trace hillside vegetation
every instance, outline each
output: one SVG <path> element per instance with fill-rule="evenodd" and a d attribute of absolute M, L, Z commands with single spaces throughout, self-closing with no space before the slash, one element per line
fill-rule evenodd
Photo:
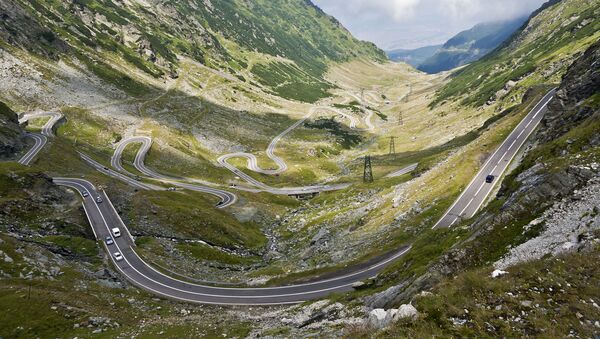
<path fill-rule="evenodd" d="M 522 29 L 495 51 L 482 59 L 454 73 L 450 82 L 439 91 L 433 104 L 438 104 L 448 99 L 461 100 L 463 104 L 479 106 L 486 103 L 491 104 L 495 101 L 520 95 L 532 84 L 546 82 L 557 82 L 572 61 L 594 42 L 600 38 L 600 23 L 597 19 L 600 14 L 600 3 L 592 0 L 566 0 L 562 1 L 551 1 L 531 16 Z"/>
<path fill-rule="evenodd" d="M 32 34 L 12 30 L 6 24 L 0 33 L 8 43 L 16 42 L 33 53 L 58 57 L 74 55 L 102 78 L 118 85 L 132 94 L 141 94 L 143 90 L 128 75 L 120 74 L 120 68 L 105 61 L 113 59 L 122 67 L 133 67 L 154 78 L 169 75 L 176 78 L 182 56 L 232 75 L 246 82 L 248 73 L 254 74 L 257 81 L 284 97 L 307 101 L 314 101 L 327 95 L 326 90 L 332 86 L 324 81 L 322 77 L 329 62 L 338 62 L 357 57 L 367 57 L 382 61 L 386 56 L 372 44 L 358 41 L 335 20 L 308 1 L 300 0 L 247 2 L 243 1 L 215 0 L 198 1 L 190 0 L 173 2 L 151 1 L 76 0 L 71 2 L 5 0 L 3 5 L 8 11 L 8 23 L 23 23 Z M 256 52 L 265 56 L 256 61 Z"/>
<path fill-rule="evenodd" d="M 432 55 L 420 63 L 417 68 L 422 71 L 429 73 L 436 73 L 452 69 L 466 64 L 481 58 L 498 46 L 513 34 L 524 22 L 526 18 L 518 18 L 512 20 L 479 24 L 468 30 L 462 31 L 450 39 Z"/>

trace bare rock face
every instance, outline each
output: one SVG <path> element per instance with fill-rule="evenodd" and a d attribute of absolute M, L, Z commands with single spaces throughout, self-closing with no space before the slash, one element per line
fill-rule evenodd
<path fill-rule="evenodd" d="M 415 320 L 418 316 L 418 312 L 416 308 L 410 304 L 403 304 L 397 309 L 390 309 L 386 310 L 381 308 L 374 309 L 369 312 L 367 320 L 368 325 L 374 328 L 380 329 L 384 328 L 397 321 L 404 319 Z"/>
<path fill-rule="evenodd" d="M 19 125 L 17 115 L 7 106 L 4 103 L 0 102 L 0 159 L 11 159 L 17 152 L 21 151 L 24 146 L 23 142 L 24 132 Z"/>
<path fill-rule="evenodd" d="M 555 97 L 549 104 L 549 111 L 545 116 L 543 122 L 543 127 L 538 136 L 542 142 L 548 142 L 567 132 L 575 125 L 592 116 L 600 119 L 598 108 L 583 104 L 594 95 L 600 93 L 600 41 L 593 45 L 578 59 L 570 66 Z"/>
<path fill-rule="evenodd" d="M 0 2 L 0 39 L 14 46 L 18 46 L 36 54 L 44 56 L 53 59 L 58 59 L 58 55 L 68 50 L 67 44 L 59 38 L 51 31 L 41 25 L 26 12 L 19 4 L 12 0 L 4 0 Z"/>

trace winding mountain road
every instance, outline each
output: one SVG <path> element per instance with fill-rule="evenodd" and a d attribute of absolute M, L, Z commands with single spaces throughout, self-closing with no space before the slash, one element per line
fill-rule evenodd
<path fill-rule="evenodd" d="M 512 160 L 541 121 L 546 110 L 547 105 L 554 96 L 556 89 L 551 89 L 536 105 L 508 136 L 504 141 L 488 159 L 470 183 L 453 204 L 442 217 L 432 228 L 439 228 L 450 227 L 458 221 L 464 219 L 468 219 L 474 216 L 479 210 L 493 189 L 498 180 L 504 173 Z M 493 182 L 485 182 L 488 175 L 494 176 Z"/>
<path fill-rule="evenodd" d="M 313 107 L 307 115 L 290 126 L 285 130 L 274 138 L 272 140 L 269 144 L 266 151 L 267 156 L 277 165 L 277 169 L 263 169 L 258 165 L 258 161 L 255 155 L 249 153 L 241 152 L 233 153 L 224 155 L 218 158 L 218 163 L 227 168 L 225 165 L 229 159 L 240 157 L 247 159 L 247 168 L 255 172 L 270 175 L 276 175 L 285 172 L 288 168 L 286 162 L 282 159 L 274 154 L 275 147 L 283 137 L 302 124 L 314 114 L 318 108 Z"/>
<path fill-rule="evenodd" d="M 125 173 L 133 176 L 122 165 L 122 154 L 126 146 L 133 143 L 140 143 L 142 144 L 135 157 L 133 165 L 140 172 L 149 178 L 154 179 L 160 182 L 203 193 L 207 193 L 219 197 L 220 201 L 216 207 L 223 208 L 230 206 L 237 201 L 237 196 L 230 192 L 216 188 L 196 184 L 192 184 L 181 182 L 187 178 L 177 178 L 160 174 L 146 167 L 144 161 L 146 156 L 152 145 L 152 138 L 144 136 L 139 136 L 123 139 L 117 146 L 111 160 L 111 166 L 121 173 Z"/>
<path fill-rule="evenodd" d="M 291 304 L 324 297 L 334 292 L 346 292 L 351 290 L 354 283 L 374 276 L 392 262 L 409 251 L 412 246 L 402 246 L 393 252 L 372 262 L 344 269 L 328 278 L 300 284 L 274 287 L 220 287 L 186 282 L 167 275 L 149 265 L 136 253 L 134 239 L 118 214 L 105 192 L 97 190 L 90 182 L 82 179 L 54 178 L 56 184 L 70 187 L 81 194 L 84 209 L 97 240 L 111 238 L 115 243 L 111 245 L 104 245 L 116 268 L 133 284 L 153 294 L 176 300 L 197 303 L 227 305 L 268 305 Z M 474 215 L 494 187 L 484 181 L 488 174 L 501 176 L 524 143 L 540 122 L 547 104 L 555 93 L 553 89 L 545 96 L 512 132 L 486 163 L 450 209 L 434 227 L 449 227 L 457 220 L 452 211 L 459 211 L 459 215 L 467 217 Z M 173 178 L 162 176 L 146 168 L 143 163 L 146 154 L 150 148 L 151 140 L 145 137 L 126 139 L 117 147 L 111 163 L 118 170 L 125 171 L 120 162 L 122 152 L 128 143 L 141 142 L 142 146 L 133 164 L 142 173 L 150 177 L 157 176 L 163 180 L 173 180 Z M 115 238 L 109 230 L 114 227 L 121 227 L 123 236 Z M 123 259 L 118 261 L 114 257 L 115 251 L 123 254 Z M 102 197 L 104 202 L 98 203 L 95 197 Z"/>
<path fill-rule="evenodd" d="M 270 305 L 293 304 L 312 299 L 322 298 L 334 292 L 346 292 L 351 290 L 354 283 L 374 276 L 392 262 L 406 253 L 410 250 L 411 246 L 404 246 L 372 263 L 361 265 L 343 270 L 330 278 L 300 284 L 274 287 L 242 287 L 236 288 L 211 286 L 186 282 L 167 275 L 149 265 L 136 253 L 134 240 L 104 191 L 99 191 L 89 182 L 82 179 L 60 178 L 53 178 L 56 184 L 69 187 L 80 193 L 83 200 L 83 206 L 96 238 L 103 241 L 108 236 L 114 241 L 114 245 L 104 245 L 112 260 L 115 267 L 133 284 L 156 295 L 181 301 L 206 304 L 233 305 Z M 114 238 L 109 230 L 114 227 L 120 227 L 123 236 Z M 115 261 L 113 252 L 120 252 L 123 256 L 123 260 Z M 94 198 L 98 196 L 102 197 L 104 202 L 98 204 Z M 88 193 L 88 197 L 83 197 L 84 192 Z"/>
<path fill-rule="evenodd" d="M 26 136 L 35 140 L 34 146 L 17 162 L 28 167 L 41 150 L 48 143 L 48 137 L 53 137 L 53 129 L 55 125 L 64 116 L 60 113 L 54 112 L 37 112 L 35 113 L 26 113 L 19 119 L 19 123 L 21 124 L 35 118 L 50 117 L 50 119 L 46 122 L 42 128 L 41 134 L 37 133 L 27 132 Z"/>

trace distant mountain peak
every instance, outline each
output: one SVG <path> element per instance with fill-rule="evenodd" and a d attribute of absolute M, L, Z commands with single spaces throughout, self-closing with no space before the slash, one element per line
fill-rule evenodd
<path fill-rule="evenodd" d="M 527 19 L 527 17 L 520 17 L 515 19 L 482 23 L 476 25 L 470 29 L 462 31 L 450 39 L 439 49 L 435 53 L 418 65 L 417 69 L 430 73 L 437 73 L 455 68 L 477 60 L 489 53 L 512 35 Z"/>

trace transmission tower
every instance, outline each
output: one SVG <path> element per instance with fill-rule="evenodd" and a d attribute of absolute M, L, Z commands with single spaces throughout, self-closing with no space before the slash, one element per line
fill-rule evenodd
<path fill-rule="evenodd" d="M 396 154 L 395 145 L 395 136 L 391 136 L 390 139 L 389 150 L 389 155 Z"/>
<path fill-rule="evenodd" d="M 402 125 L 404 124 L 403 121 L 403 114 L 401 110 L 398 115 L 398 125 Z"/>
<path fill-rule="evenodd" d="M 407 102 L 409 101 L 409 97 L 412 93 L 412 85 L 413 84 L 409 83 L 409 89 L 407 94 L 404 99 L 406 99 L 403 101 Z"/>
<path fill-rule="evenodd" d="M 374 181 L 372 172 L 371 159 L 370 155 L 366 155 L 364 159 L 364 168 L 363 181 L 366 183 L 371 183 Z"/>

